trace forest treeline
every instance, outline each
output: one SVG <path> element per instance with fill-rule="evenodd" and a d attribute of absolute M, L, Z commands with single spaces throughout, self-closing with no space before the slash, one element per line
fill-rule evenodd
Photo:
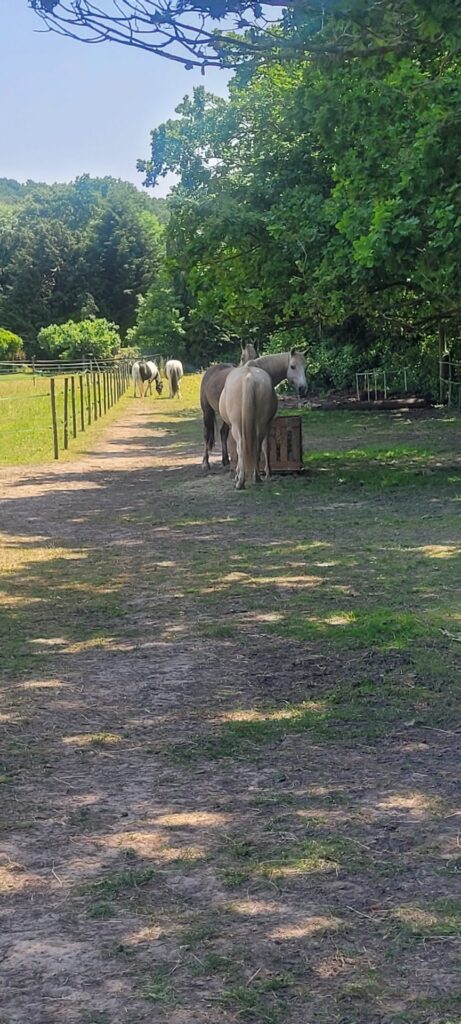
<path fill-rule="evenodd" d="M 166 206 L 164 200 L 156 200 L 129 183 L 109 178 L 98 179 L 84 175 L 72 183 L 49 185 L 31 182 L 23 184 L 7 179 L 0 179 L 0 328 L 21 338 L 28 356 L 50 354 L 40 343 L 40 331 L 50 325 L 96 318 L 116 325 L 115 337 L 123 341 L 135 321 L 138 299 L 152 284 L 164 263 Z"/>

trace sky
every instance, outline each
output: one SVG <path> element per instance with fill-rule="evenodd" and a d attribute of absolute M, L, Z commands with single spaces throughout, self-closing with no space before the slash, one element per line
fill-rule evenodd
<path fill-rule="evenodd" d="M 50 182 L 68 181 L 84 173 L 99 176 L 111 175 L 142 185 L 142 175 L 136 171 L 136 160 L 150 156 L 150 130 L 174 115 L 175 106 L 200 83 L 209 91 L 226 96 L 228 75 L 216 69 L 208 69 L 204 78 L 199 70 L 189 71 L 165 59 L 115 44 L 88 45 L 40 31 L 41 22 L 24 0 L 0 0 L 0 177 Z M 165 195 L 171 182 L 171 178 L 162 181 L 152 194 Z"/>

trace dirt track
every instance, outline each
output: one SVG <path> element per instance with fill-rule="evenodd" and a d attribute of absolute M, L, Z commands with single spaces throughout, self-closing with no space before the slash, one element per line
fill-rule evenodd
<path fill-rule="evenodd" d="M 458 830 L 454 797 L 458 786 L 457 735 L 449 729 L 417 731 L 411 710 L 391 736 L 351 746 L 317 743 L 310 732 L 279 734 L 265 747 L 201 759 L 200 750 L 214 728 L 238 715 L 258 718 L 259 709 L 304 700 L 315 704 L 335 680 L 394 674 L 405 685 L 415 668 L 407 654 L 317 646 L 263 633 L 261 626 L 302 586 L 311 603 L 321 570 L 291 557 L 288 593 L 281 574 L 257 609 L 239 586 L 239 562 L 257 543 L 284 544 L 287 526 L 276 526 L 285 506 L 283 482 L 267 513 L 260 495 L 238 495 L 219 471 L 204 479 L 200 469 L 200 426 L 189 412 L 152 425 L 149 404 L 133 403 L 121 420 L 107 431 L 92 454 L 79 461 L 2 473 L 1 530 L 13 562 L 6 592 L 6 637 L 16 634 L 6 676 L 2 867 L 5 894 L 1 914 L 0 960 L 7 990 L 0 1007 L 0 1024 L 108 1024 L 154 1022 L 213 1024 L 217 1021 L 390 1023 L 398 1020 L 446 1022 L 455 1018 L 420 1006 L 419 1000 L 456 993 L 456 928 L 415 941 L 411 912 L 407 931 L 399 931 L 404 907 L 451 896 Z M 298 519 L 292 546 L 313 503 L 307 482 L 286 496 Z M 230 587 L 223 597 L 213 559 L 227 563 Z M 273 870 L 274 856 L 295 843 L 298 856 Z M 242 617 L 242 635 L 226 626 Z M 368 514 L 362 499 L 354 514 Z M 305 534 L 318 536 L 310 519 Z"/>

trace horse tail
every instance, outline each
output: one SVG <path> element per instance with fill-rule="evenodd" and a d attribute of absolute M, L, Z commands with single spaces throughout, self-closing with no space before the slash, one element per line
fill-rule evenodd
<path fill-rule="evenodd" d="M 172 394 L 174 398 L 178 392 L 179 376 L 177 366 L 173 366 L 171 370 L 171 382 Z"/>
<path fill-rule="evenodd" d="M 242 388 L 241 427 L 241 436 L 244 479 L 251 479 L 255 477 L 258 467 L 258 459 L 259 451 L 256 409 L 256 384 L 250 372 L 243 377 Z"/>
<path fill-rule="evenodd" d="M 209 451 L 213 450 L 215 438 L 215 414 L 213 409 L 205 397 L 202 401 L 202 407 L 204 426 L 204 437 L 205 443 Z"/>
<path fill-rule="evenodd" d="M 135 361 L 132 366 L 131 373 L 134 390 L 134 398 L 137 394 L 137 388 L 141 388 L 141 380 L 139 368 L 139 362 Z"/>

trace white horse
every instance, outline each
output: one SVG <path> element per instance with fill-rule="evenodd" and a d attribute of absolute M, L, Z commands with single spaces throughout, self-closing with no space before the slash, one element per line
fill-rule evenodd
<path fill-rule="evenodd" d="M 268 373 L 252 362 L 232 370 L 227 376 L 219 402 L 219 412 L 221 417 L 230 427 L 237 446 L 237 456 L 236 489 L 244 489 L 246 480 L 259 481 L 258 467 L 262 449 L 264 455 L 266 480 L 270 478 L 270 470 L 268 454 L 268 436 L 271 424 L 277 411 L 277 398 L 272 380 Z"/>
<path fill-rule="evenodd" d="M 177 395 L 180 400 L 182 398 L 181 394 L 180 381 L 183 376 L 183 365 L 178 359 L 171 359 L 166 362 L 165 369 L 166 374 L 169 386 L 169 399 L 173 398 Z"/>
<path fill-rule="evenodd" d="M 259 367 L 267 372 L 271 378 L 274 387 L 285 380 L 294 387 L 300 397 L 304 397 L 307 392 L 307 385 L 305 373 L 305 356 L 294 348 L 289 351 L 261 356 L 252 361 L 249 365 L 253 365 Z"/>
<path fill-rule="evenodd" d="M 155 361 L 147 360 L 136 360 L 132 367 L 132 377 L 134 388 L 134 397 L 137 397 L 137 390 L 139 390 L 139 395 L 142 399 L 148 392 L 151 393 L 152 381 L 154 381 L 158 396 L 162 393 L 163 385 L 159 369 Z"/>

